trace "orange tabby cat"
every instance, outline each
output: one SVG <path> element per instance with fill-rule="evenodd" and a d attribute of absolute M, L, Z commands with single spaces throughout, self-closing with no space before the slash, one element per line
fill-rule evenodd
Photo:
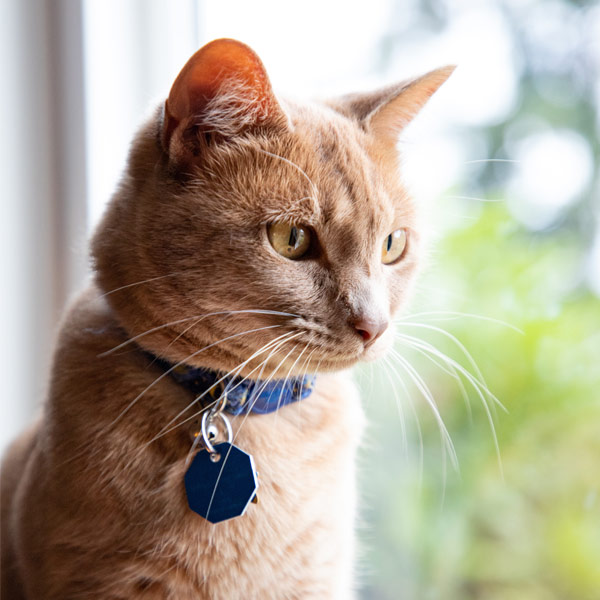
<path fill-rule="evenodd" d="M 419 234 L 412 202 L 397 179 L 397 135 L 452 72 L 448 67 L 373 93 L 350 95 L 326 103 L 297 104 L 275 97 L 262 62 L 251 49 L 237 41 L 221 39 L 204 46 L 184 65 L 167 100 L 135 137 L 125 175 L 92 241 L 96 281 L 69 309 L 58 340 L 49 395 L 40 420 L 10 446 L 2 469 L 2 596 L 3 600 L 132 599 L 350 599 L 353 595 L 354 457 L 363 422 L 356 390 L 344 369 L 381 355 L 392 341 L 390 319 L 405 301 L 419 260 Z M 229 415 L 235 446 L 252 456 L 258 472 L 258 504 L 250 504 L 243 515 L 213 524 L 189 508 L 183 479 L 192 458 L 209 454 L 198 442 L 198 418 L 213 409 L 171 374 L 199 367 L 267 383 L 317 373 L 313 393 L 267 414 Z M 216 424 L 204 441 L 228 435 Z"/>

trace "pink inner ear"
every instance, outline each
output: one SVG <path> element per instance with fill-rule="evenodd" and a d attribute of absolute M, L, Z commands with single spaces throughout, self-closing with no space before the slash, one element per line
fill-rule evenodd
<path fill-rule="evenodd" d="M 228 82 L 235 83 L 237 97 L 242 111 L 246 106 L 259 116 L 259 120 L 265 120 L 279 108 L 271 87 L 265 68 L 256 53 L 243 43 L 230 39 L 220 39 L 209 43 L 196 52 L 189 60 L 178 75 L 171 89 L 169 97 L 165 105 L 165 137 L 169 137 L 180 122 L 189 117 L 201 115 L 208 101 L 217 96 Z"/>

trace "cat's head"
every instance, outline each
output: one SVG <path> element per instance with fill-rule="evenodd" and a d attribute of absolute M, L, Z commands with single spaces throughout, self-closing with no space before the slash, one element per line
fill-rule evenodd
<path fill-rule="evenodd" d="M 98 282 L 125 329 L 141 346 L 169 360 L 222 370 L 241 366 L 244 375 L 266 361 L 252 376 L 271 374 L 284 377 L 290 372 L 340 369 L 381 354 L 393 341 L 391 319 L 405 302 L 419 261 L 420 239 L 413 203 L 398 179 L 397 135 L 452 72 L 451 68 L 438 69 L 422 77 L 371 93 L 350 95 L 327 102 L 299 105 L 276 98 L 260 58 L 249 48 L 237 41 L 224 39 L 205 45 L 188 61 L 174 83 L 167 100 L 135 138 L 125 176 L 92 242 Z"/>

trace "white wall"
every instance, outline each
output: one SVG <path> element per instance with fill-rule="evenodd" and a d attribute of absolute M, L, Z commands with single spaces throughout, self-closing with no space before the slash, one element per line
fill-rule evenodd
<path fill-rule="evenodd" d="M 0 105 L 3 127 L 0 162 L 2 187 L 2 218 L 0 222 L 0 250 L 2 289 L 0 296 L 2 388 L 2 410 L 0 422 L 0 449 L 31 418 L 31 414 L 43 397 L 55 326 L 62 307 L 68 295 L 83 277 L 85 266 L 80 243 L 85 236 L 85 170 L 83 164 L 83 90 L 82 85 L 80 9 L 78 0 L 54 0 L 51 4 L 43 0 L 3 0 L 0 4 L 0 79 L 3 83 Z"/>
<path fill-rule="evenodd" d="M 89 226 L 93 227 L 102 213 L 105 204 L 112 194 L 125 164 L 130 142 L 140 123 L 159 101 L 165 98 L 178 71 L 199 46 L 197 12 L 198 3 L 193 0 L 86 0 L 84 6 L 86 115 L 87 145 L 86 149 L 88 174 Z"/>

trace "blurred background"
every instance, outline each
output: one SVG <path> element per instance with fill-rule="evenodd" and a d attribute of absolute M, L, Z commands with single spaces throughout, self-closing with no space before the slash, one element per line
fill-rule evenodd
<path fill-rule="evenodd" d="M 199 46 L 216 37 L 235 37 L 251 45 L 262 58 L 278 91 L 297 97 L 321 96 L 382 85 L 449 63 L 459 67 L 402 138 L 403 174 L 421 205 L 431 239 L 430 256 L 413 304 L 399 322 L 397 350 L 382 363 L 357 370 L 370 423 L 361 457 L 361 598 L 383 600 L 598 600 L 600 593 L 600 2 L 589 0 L 370 0 L 282 2 L 259 0 L 1 0 L 0 11 L 1 112 L 3 124 L 1 249 L 3 292 L 1 296 L 3 389 L 0 443 L 2 447 L 26 424 L 43 398 L 53 336 L 66 301 L 89 277 L 85 242 L 119 178 L 133 132 L 152 106 L 165 97 L 180 67 Z"/>

